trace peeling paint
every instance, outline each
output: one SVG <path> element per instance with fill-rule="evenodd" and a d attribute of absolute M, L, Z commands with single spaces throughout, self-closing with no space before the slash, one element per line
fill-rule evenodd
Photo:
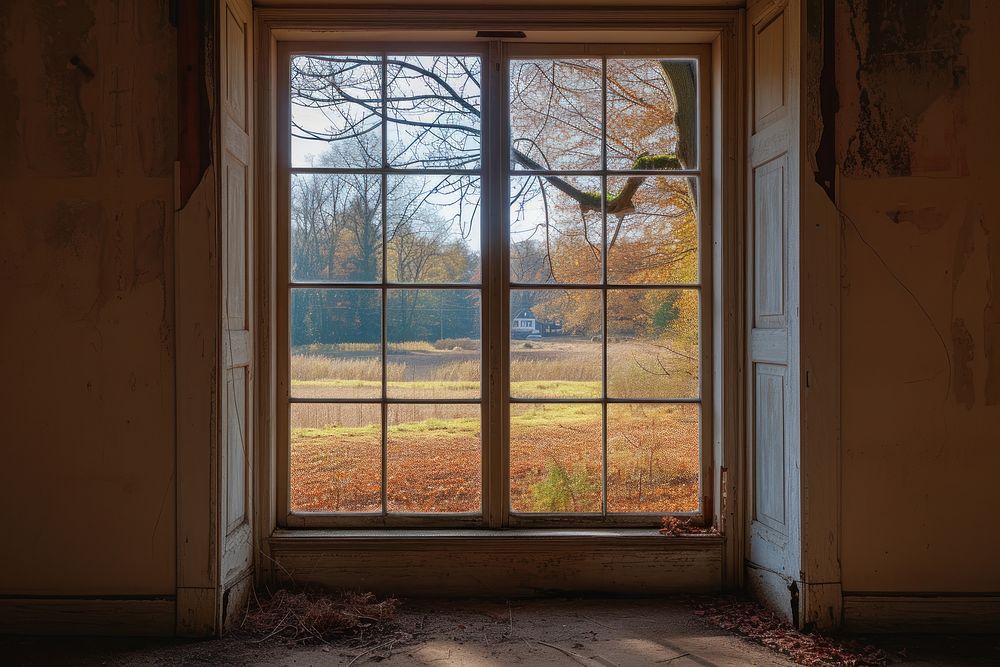
<path fill-rule="evenodd" d="M 847 13 L 849 38 L 856 58 L 855 125 L 843 148 L 842 164 L 845 174 L 859 176 L 903 176 L 914 174 L 913 158 L 922 116 L 940 98 L 958 94 L 967 83 L 967 71 L 961 50 L 970 11 L 970 0 L 930 0 L 920 4 L 919 11 L 910 0 L 843 0 Z M 961 143 L 952 143 L 951 150 L 962 151 Z"/>
<path fill-rule="evenodd" d="M 836 11 L 835 0 L 808 0 L 806 7 L 806 19 L 808 43 L 806 53 L 806 75 L 803 82 L 804 87 L 806 136 L 804 154 L 810 162 L 816 183 L 822 187 L 830 201 L 835 203 L 836 153 L 836 116 L 839 105 L 836 76 L 835 21 Z"/>
<path fill-rule="evenodd" d="M 986 592 L 998 590 L 1000 538 L 980 526 L 990 525 L 995 500 L 991 477 L 1000 463 L 1000 225 L 997 104 L 1000 4 L 994 0 L 906 2 L 898 0 L 838 0 L 838 88 L 843 111 L 837 117 L 838 154 L 844 161 L 844 177 L 838 185 L 839 203 L 918 297 L 941 331 L 952 366 L 946 370 L 936 359 L 931 340 L 902 298 L 886 289 L 882 268 L 855 250 L 853 231 L 848 236 L 842 303 L 842 431 L 843 435 L 842 560 L 845 590 Z M 952 526 L 955 539 L 932 539 L 927 532 L 942 523 Z M 956 515 L 951 499 L 958 497 L 966 509 Z M 866 94 L 868 119 L 861 113 Z M 951 392 L 940 394 L 946 379 Z"/>
<path fill-rule="evenodd" d="M 19 465 L 0 472 L 0 485 L 16 498 L 47 483 L 61 492 L 42 494 L 8 517 L 9 530 L 35 536 L 30 560 L 15 552 L 0 553 L 0 590 L 45 595 L 162 595 L 176 592 L 174 473 L 175 444 L 173 163 L 176 151 L 176 34 L 167 19 L 170 0 L 0 0 L 0 247 L 0 291 L 13 306 L 13 326 L 0 327 L 0 348 L 17 352 L 5 359 L 4 375 L 13 391 L 6 394 L 8 413 L 0 425 L 0 443 L 27 443 L 11 450 Z M 122 529 L 67 561 L 65 554 L 110 523 Z M 59 531 L 36 531 L 51 515 L 64 518 Z M 54 381 L 64 395 L 60 400 L 47 399 Z"/>

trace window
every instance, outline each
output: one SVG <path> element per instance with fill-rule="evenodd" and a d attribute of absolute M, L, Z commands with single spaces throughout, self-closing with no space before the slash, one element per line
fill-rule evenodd
<path fill-rule="evenodd" d="M 467 44 L 282 51 L 286 111 L 279 115 L 279 320 L 288 324 L 279 330 L 280 444 L 286 526 L 431 526 L 656 525 L 663 514 L 701 515 L 705 511 L 710 450 L 702 399 L 710 394 L 709 269 L 705 227 L 698 223 L 708 200 L 705 99 L 698 85 L 707 67 L 707 50 L 700 47 Z"/>

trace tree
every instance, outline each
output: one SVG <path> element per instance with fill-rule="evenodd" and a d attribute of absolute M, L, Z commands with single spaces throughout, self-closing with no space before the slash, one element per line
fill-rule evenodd
<path fill-rule="evenodd" d="M 296 280 L 311 281 L 347 280 L 377 282 L 381 270 L 382 230 L 380 176 L 368 173 L 329 174 L 308 173 L 295 176 L 292 181 L 291 248 L 292 274 Z M 387 267 L 390 280 L 403 282 L 466 281 L 477 279 L 478 258 L 461 239 L 451 236 L 452 225 L 440 216 L 440 207 L 428 201 L 429 194 L 446 195 L 449 191 L 436 180 L 430 188 L 422 179 L 392 178 L 387 195 Z M 293 344 L 380 341 L 379 300 L 372 291 L 356 290 L 297 290 L 292 309 Z M 350 144 L 336 144 L 312 161 L 315 166 L 331 166 L 355 159 L 371 150 L 370 139 L 363 136 Z M 408 312 L 417 307 L 416 294 L 401 295 L 397 306 Z M 406 323 L 413 321 L 412 311 L 401 316 Z M 403 335 L 413 334 L 408 327 Z"/>
<path fill-rule="evenodd" d="M 397 167 L 466 167 L 477 163 L 481 136 L 479 96 L 481 64 L 479 58 L 456 56 L 389 56 L 386 60 L 385 100 L 382 94 L 379 63 L 369 57 L 335 56 L 294 57 L 292 64 L 292 106 L 322 110 L 332 124 L 318 127 L 293 121 L 293 137 L 337 142 L 372 134 L 381 121 L 391 123 L 389 157 Z M 511 159 L 523 168 L 539 170 L 556 167 L 541 142 L 563 144 L 563 154 L 586 154 L 582 145 L 600 138 L 602 129 L 593 123 L 594 112 L 579 108 L 588 102 L 587 78 L 601 77 L 590 61 L 554 59 L 518 62 L 512 75 L 513 128 L 520 127 L 516 109 L 526 109 L 542 120 L 524 119 L 533 126 L 512 139 Z M 658 104 L 634 96 L 623 77 L 636 71 L 616 60 L 619 66 L 608 72 L 608 88 L 621 91 L 622 120 L 638 116 L 638 122 L 622 122 L 620 134 L 609 134 L 609 153 L 612 146 L 631 161 L 632 170 L 679 168 L 691 163 L 694 152 L 696 95 L 693 64 L 689 61 L 660 61 L 659 82 L 647 76 L 640 82 L 651 89 L 659 89 L 665 103 Z M 675 151 L 650 154 L 645 151 L 629 156 L 642 142 L 635 141 L 636 134 L 649 136 L 649 127 L 668 127 L 675 116 L 680 120 Z M 600 195 L 579 189 L 562 177 L 550 176 L 544 180 L 553 187 L 574 199 L 582 208 L 601 211 Z M 607 202 L 611 214 L 628 211 L 633 196 L 646 177 L 633 175 Z M 570 113 L 559 114 L 559 109 L 570 109 Z"/>
<path fill-rule="evenodd" d="M 536 170 L 592 169 L 600 166 L 605 135 L 608 167 L 635 170 L 686 168 L 697 163 L 697 99 L 694 64 L 690 61 L 608 59 L 605 73 L 599 59 L 555 59 L 513 61 L 511 68 L 511 161 L 516 168 Z M 641 173 L 608 178 L 607 193 L 602 196 L 600 179 L 549 174 L 511 179 L 511 279 L 517 282 L 600 282 L 603 245 L 606 249 L 608 278 L 616 283 L 697 283 L 697 186 L 694 178 L 654 176 Z M 308 111 L 293 121 L 293 136 L 301 139 L 363 144 L 343 165 L 380 166 L 382 151 L 393 167 L 431 169 L 477 167 L 481 142 L 480 58 L 459 56 L 389 56 L 383 61 L 376 57 L 311 56 L 292 59 L 292 104 Z M 448 205 L 423 208 L 408 194 L 403 198 L 414 204 L 405 222 L 390 226 L 389 258 L 394 275 L 420 281 L 416 276 L 446 275 L 461 263 L 462 249 L 431 209 L 446 210 Z M 600 315 L 584 303 L 570 298 L 542 304 L 548 292 L 529 290 L 516 293 L 517 309 L 538 307 L 582 331 Z M 444 177 L 424 191 L 424 205 L 441 194 L 458 201 L 473 200 L 474 178 Z M 652 320 L 660 304 L 649 303 L 650 296 L 639 293 L 618 303 L 628 311 L 615 316 L 642 322 L 647 333 L 656 333 Z M 695 312 L 685 298 L 677 301 L 678 319 L 690 319 Z M 607 95 L 606 132 L 602 124 L 602 85 Z M 460 226 L 459 238 L 469 239 L 470 230 Z M 381 125 L 385 124 L 386 147 L 381 145 Z"/>

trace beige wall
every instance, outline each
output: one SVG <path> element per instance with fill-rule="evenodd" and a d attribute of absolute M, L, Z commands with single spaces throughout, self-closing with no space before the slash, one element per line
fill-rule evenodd
<path fill-rule="evenodd" d="M 0 293 L 5 315 L 0 335 L 3 418 L 0 422 L 0 520 L 5 536 L 0 556 L 0 594 L 173 594 L 175 586 L 173 321 L 172 278 L 173 165 L 176 139 L 175 33 L 168 20 L 168 0 L 99 1 L 7 0 L 0 3 Z"/>
<path fill-rule="evenodd" d="M 164 0 L 145 2 L 14 0 L 0 3 L 0 295 L 7 317 L 0 331 L 3 418 L 0 422 L 0 517 L 10 547 L 0 550 L 0 594 L 173 594 L 175 585 L 172 193 L 175 127 L 175 39 Z M 844 219 L 842 255 L 843 448 L 842 557 L 844 591 L 1000 591 L 1000 538 L 996 530 L 996 471 L 1000 469 L 1000 177 L 996 35 L 1000 34 L 1000 4 L 976 0 L 930 0 L 928 12 L 911 12 L 904 0 L 837 0 L 836 61 L 841 108 L 836 118 L 839 203 Z M 838 215 L 819 187 L 808 185 L 804 195 L 806 215 Z M 868 26 L 874 22 L 894 38 L 871 41 Z M 868 10 L 880 6 L 892 9 L 885 19 Z"/>
<path fill-rule="evenodd" d="M 1000 33 L 1000 3 L 983 0 L 930 0 L 917 12 L 908 0 L 836 0 L 836 62 L 840 109 L 836 120 L 840 210 L 844 213 L 842 256 L 843 584 L 845 592 L 1000 591 L 1000 521 L 996 518 L 1000 452 L 1000 160 L 996 159 L 1000 142 L 1000 61 L 997 57 L 997 37 Z M 874 38 L 869 26 L 880 27 Z"/>

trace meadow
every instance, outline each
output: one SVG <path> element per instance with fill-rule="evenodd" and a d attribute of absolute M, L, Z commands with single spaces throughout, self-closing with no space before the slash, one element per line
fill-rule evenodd
<path fill-rule="evenodd" d="M 391 512 L 475 512 L 480 509 L 481 467 L 480 405 L 440 405 L 394 404 L 387 407 L 387 509 Z M 608 405 L 607 502 L 609 512 L 673 512 L 698 509 L 700 407 L 696 404 L 635 404 Z M 602 499 L 601 408 L 598 404 L 512 404 L 510 420 L 511 506 L 515 512 L 600 512 Z M 291 405 L 291 498 L 293 511 L 376 512 L 381 509 L 381 420 L 379 404 L 300 403 Z M 479 341 L 455 340 L 390 344 L 386 356 L 387 394 L 392 397 L 441 400 L 480 397 Z M 596 398 L 601 396 L 601 343 L 559 337 L 537 341 L 511 341 L 511 396 L 547 398 Z M 297 347 L 291 357 L 292 393 L 296 397 L 378 399 L 382 391 L 379 347 L 361 344 Z M 692 354 L 639 341 L 608 342 L 608 395 L 626 398 L 698 396 L 698 366 Z"/>

